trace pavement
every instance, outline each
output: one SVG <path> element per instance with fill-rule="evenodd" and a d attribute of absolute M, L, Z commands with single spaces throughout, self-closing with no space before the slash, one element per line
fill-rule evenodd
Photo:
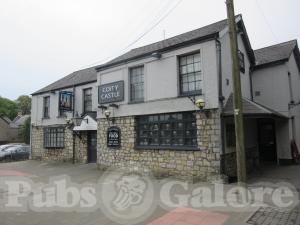
<path fill-rule="evenodd" d="M 287 224 L 300 225 L 300 206 L 284 210 L 274 207 L 242 207 L 238 208 L 222 207 L 196 207 L 205 193 L 200 193 L 198 188 L 203 186 L 213 188 L 213 184 L 190 184 L 182 185 L 181 181 L 171 179 L 167 181 L 177 183 L 171 191 L 173 195 L 172 201 L 175 206 L 169 207 L 164 203 L 168 198 L 160 192 L 165 180 L 155 180 L 152 176 L 149 180 L 152 186 L 136 182 L 129 187 L 135 192 L 128 192 L 123 188 L 130 177 L 122 176 L 117 172 L 107 179 L 107 172 L 98 170 L 96 164 L 85 164 L 53 163 L 29 160 L 20 162 L 0 163 L 0 225 L 51 225 L 55 224 L 74 225 L 115 225 L 119 224 L 178 225 L 244 225 L 248 224 L 263 225 L 278 225 Z M 72 185 L 82 191 L 84 187 L 97 187 L 96 199 L 100 206 L 93 207 L 82 210 L 82 206 L 69 209 L 55 207 L 47 211 L 43 197 L 33 195 L 39 188 L 39 184 L 50 184 L 52 178 L 60 176 L 68 176 Z M 281 182 L 289 182 L 300 191 L 299 173 L 300 175 L 300 166 L 292 166 L 290 167 L 271 167 L 265 168 L 249 179 L 249 186 L 255 187 L 258 182 L 268 182 L 274 184 Z M 24 196 L 19 199 L 27 201 L 27 209 L 23 210 L 17 209 L 8 209 L 6 205 L 8 197 L 14 197 L 15 194 L 1 186 L 1 177 L 3 182 L 12 179 L 25 178 L 33 183 L 32 189 L 27 192 L 24 187 Z M 113 204 L 118 203 L 118 207 L 127 207 L 130 202 L 135 217 L 131 217 L 130 211 L 114 211 Z M 32 208 L 29 202 L 34 199 L 40 204 L 44 206 L 43 210 Z M 142 191 L 150 187 L 154 190 L 152 194 L 148 196 Z M 236 185 L 225 185 L 225 192 Z M 116 183 L 114 177 L 122 177 Z M 53 193 L 45 195 L 51 199 Z M 193 198 L 185 198 L 190 193 Z M 215 198 L 222 193 L 216 192 Z M 231 203 L 231 199 L 226 199 L 227 203 Z M 138 198 L 142 195 L 144 199 Z M 186 199 L 188 203 L 184 204 Z"/>

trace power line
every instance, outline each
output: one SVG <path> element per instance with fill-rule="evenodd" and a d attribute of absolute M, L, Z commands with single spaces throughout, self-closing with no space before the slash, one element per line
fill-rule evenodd
<path fill-rule="evenodd" d="M 167 13 L 152 26 L 139 37 L 131 43 L 124 49 L 126 49 L 130 47 L 140 40 L 146 35 L 150 32 L 158 25 L 167 17 L 172 13 L 175 9 L 182 1 L 183 0 L 179 0 Z"/>
<path fill-rule="evenodd" d="M 266 17 L 262 7 L 261 6 L 258 1 L 259 0 L 255 0 L 257 6 L 265 21 L 265 22 L 269 29 L 275 40 L 276 41 L 278 41 L 278 37 L 277 36 L 274 32 L 271 25 L 268 20 L 267 17 Z"/>
<path fill-rule="evenodd" d="M 182 1 L 183 0 L 179 0 L 175 5 L 168 10 L 166 14 L 162 16 L 159 20 L 152 25 L 138 37 L 124 48 L 120 51 L 117 52 L 120 52 L 118 53 L 123 52 L 132 46 L 140 40 L 150 32 L 157 26 L 173 12 L 178 6 Z M 115 54 L 98 61 L 97 61 L 91 64 L 81 67 L 81 69 L 89 67 L 96 64 L 101 64 L 101 63 L 106 61 L 114 56 Z M 171 2 L 170 0 L 169 2 Z"/>

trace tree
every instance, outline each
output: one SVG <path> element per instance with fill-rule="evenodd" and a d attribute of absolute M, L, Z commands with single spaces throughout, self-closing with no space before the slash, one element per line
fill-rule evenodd
<path fill-rule="evenodd" d="M 21 95 L 21 97 L 20 95 L 16 101 L 18 105 L 19 111 L 23 114 L 21 115 L 25 115 L 30 114 L 31 110 L 31 98 L 29 96 L 25 95 Z"/>
<path fill-rule="evenodd" d="M 5 98 L 0 97 L 0 115 L 6 116 L 12 120 L 17 116 L 18 112 L 18 104 L 15 102 Z"/>

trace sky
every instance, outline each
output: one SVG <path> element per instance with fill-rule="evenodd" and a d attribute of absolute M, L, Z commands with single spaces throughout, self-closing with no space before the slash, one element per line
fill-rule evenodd
<path fill-rule="evenodd" d="M 28 95 L 49 84 L 77 70 L 98 65 L 133 48 L 158 41 L 195 29 L 226 18 L 226 9 L 225 0 L 91 0 L 0 0 L 1 4 L 0 13 L 0 96 L 14 100 L 21 95 Z M 241 13 L 253 48 L 255 49 L 294 39 L 300 40 L 300 31 L 299 27 L 300 15 L 300 0 L 235 0 L 235 14 Z"/>

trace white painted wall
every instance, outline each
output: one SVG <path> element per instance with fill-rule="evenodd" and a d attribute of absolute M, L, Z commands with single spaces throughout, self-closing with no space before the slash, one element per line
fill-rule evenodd
<path fill-rule="evenodd" d="M 288 116 L 288 104 L 290 100 L 289 88 L 288 77 L 288 72 L 285 65 L 281 64 L 282 65 L 278 65 L 257 70 L 253 72 L 252 76 L 254 97 L 254 101 L 264 105 L 285 115 Z M 255 96 L 256 91 L 260 91 L 260 96 Z"/>
<path fill-rule="evenodd" d="M 299 103 L 300 101 L 300 72 L 298 69 L 294 55 L 293 53 L 286 65 L 291 77 L 292 85 L 293 99 L 295 103 Z M 295 132 L 294 137 L 296 141 L 298 147 L 300 150 L 300 105 L 299 105 L 295 107 L 293 107 L 290 111 L 290 115 L 295 117 Z M 292 124 L 289 125 L 292 126 Z"/>
<path fill-rule="evenodd" d="M 59 117 L 58 102 L 59 95 L 59 91 L 73 91 L 73 88 L 67 88 L 69 89 L 64 89 L 57 91 L 54 93 L 46 93 L 39 95 L 32 96 L 32 116 L 31 120 L 34 125 L 39 125 L 39 126 L 43 125 L 45 126 L 49 125 L 64 124 L 66 123 L 66 119 L 71 119 L 73 116 L 72 112 L 67 112 L 67 118 L 63 117 Z M 95 83 L 88 84 L 80 86 L 75 87 L 75 113 L 78 112 L 79 116 L 83 111 L 83 90 L 87 88 L 92 88 L 93 96 L 92 102 L 93 106 L 93 111 L 97 111 L 98 103 L 97 92 L 98 94 L 98 89 Z M 50 119 L 43 119 L 43 98 L 46 96 L 50 96 Z"/>
<path fill-rule="evenodd" d="M 124 101 L 118 103 L 120 107 L 114 110 L 114 116 L 123 116 L 171 112 L 182 111 L 187 111 L 196 109 L 193 103 L 186 97 L 179 97 L 179 90 L 177 57 L 184 54 L 200 50 L 202 70 L 203 74 L 203 97 L 206 102 L 206 108 L 218 108 L 218 80 L 217 61 L 216 42 L 213 40 L 198 44 L 197 44 L 172 51 L 163 54 L 161 59 L 148 58 L 125 64 L 109 69 L 107 69 L 98 73 L 98 85 L 101 85 L 116 81 L 123 80 L 125 86 Z M 133 104 L 129 103 L 129 87 L 128 83 L 129 77 L 129 68 L 139 65 L 144 65 L 144 102 L 142 103 Z M 100 109 L 98 116 L 103 117 Z"/>
<path fill-rule="evenodd" d="M 225 98 L 225 103 L 233 89 L 232 74 L 232 59 L 231 55 L 230 44 L 229 34 L 230 33 L 226 32 L 220 37 L 221 46 L 222 62 L 222 81 L 223 95 Z M 241 81 L 242 93 L 243 97 L 250 99 L 251 99 L 251 95 L 250 76 L 249 71 L 250 65 L 250 61 L 245 47 L 241 37 L 241 34 L 238 34 L 238 47 L 240 51 L 244 54 L 245 62 L 245 73 L 240 72 Z M 229 85 L 227 85 L 226 80 L 229 80 Z"/>
<path fill-rule="evenodd" d="M 300 106 L 296 107 L 289 111 L 288 105 L 291 99 L 290 94 L 288 72 L 290 72 L 291 76 L 293 97 L 295 102 L 300 102 L 300 73 L 296 64 L 294 54 L 292 54 L 288 62 L 279 65 L 275 65 L 257 70 L 253 72 L 252 78 L 253 82 L 254 100 L 259 103 L 264 105 L 288 117 L 295 116 L 295 137 L 298 148 L 300 147 Z M 276 132 L 278 155 L 279 158 L 287 159 L 291 158 L 290 147 L 290 141 L 293 137 L 292 132 L 292 124 L 291 120 L 289 121 L 276 121 Z M 260 91 L 261 96 L 255 96 L 255 91 Z"/>

